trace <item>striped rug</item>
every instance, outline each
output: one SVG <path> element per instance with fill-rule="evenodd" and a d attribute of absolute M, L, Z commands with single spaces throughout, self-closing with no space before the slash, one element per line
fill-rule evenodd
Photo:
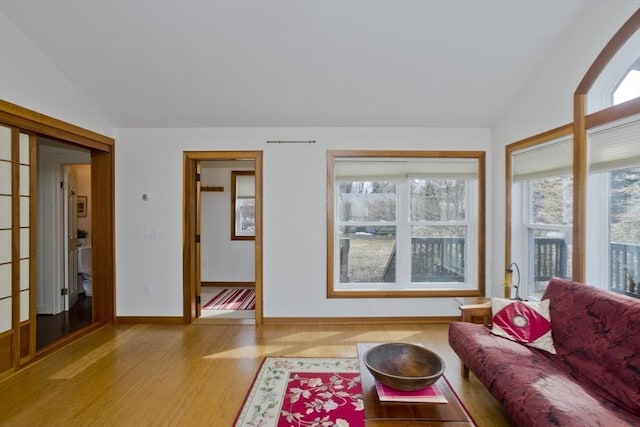
<path fill-rule="evenodd" d="M 255 310 L 255 289 L 229 288 L 225 288 L 208 302 L 202 306 L 202 310 Z"/>

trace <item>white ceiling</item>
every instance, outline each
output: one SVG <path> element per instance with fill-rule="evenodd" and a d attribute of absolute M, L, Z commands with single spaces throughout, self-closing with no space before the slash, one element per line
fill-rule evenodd
<path fill-rule="evenodd" d="M 0 9 L 97 109 L 117 127 L 301 126 L 408 126 L 491 127 L 558 41 L 582 13 L 588 0 L 234 0 L 224 1 L 166 0 L 119 0 L 70 1 L 0 0 Z"/>

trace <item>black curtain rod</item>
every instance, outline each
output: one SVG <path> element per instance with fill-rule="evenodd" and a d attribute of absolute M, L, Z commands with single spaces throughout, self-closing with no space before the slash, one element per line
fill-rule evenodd
<path fill-rule="evenodd" d="M 288 143 L 294 143 L 298 144 L 305 143 L 312 144 L 317 142 L 314 140 L 268 140 L 267 143 L 270 144 L 275 143 L 279 144 Z"/>

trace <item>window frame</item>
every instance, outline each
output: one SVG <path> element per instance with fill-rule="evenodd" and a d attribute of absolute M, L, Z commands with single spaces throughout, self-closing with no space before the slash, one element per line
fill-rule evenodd
<path fill-rule="evenodd" d="M 327 249 L 327 298 L 353 298 L 430 297 L 484 296 L 485 292 L 485 184 L 486 181 L 485 160 L 486 153 L 482 151 L 397 151 L 375 150 L 328 150 L 327 155 L 327 237 L 326 241 Z M 474 289 L 437 288 L 433 289 L 408 289 L 402 282 L 399 289 L 386 288 L 382 289 L 344 290 L 335 284 L 336 270 L 341 267 L 336 261 L 336 252 L 339 253 L 339 246 L 336 246 L 336 232 L 339 226 L 336 222 L 336 206 L 335 191 L 336 183 L 334 169 L 335 161 L 342 159 L 359 159 L 357 158 L 403 159 L 422 158 L 476 160 L 478 173 L 476 195 L 475 210 L 468 209 L 467 214 L 471 215 L 476 212 L 473 219 L 469 218 L 469 223 L 475 223 L 475 235 L 477 239 L 476 248 L 467 250 L 468 254 L 477 254 L 473 259 L 475 266 L 475 277 L 469 277 L 468 282 L 475 283 Z M 412 222 L 407 217 L 406 226 L 410 227 Z"/>
<path fill-rule="evenodd" d="M 533 197 L 533 180 L 529 180 L 522 183 L 520 190 L 522 201 L 520 210 L 521 216 L 520 245 L 519 251 L 514 251 L 515 256 L 512 257 L 512 262 L 518 262 L 522 275 L 520 279 L 520 296 L 533 300 L 540 300 L 546 288 L 546 284 L 538 293 L 536 290 L 537 283 L 535 275 L 536 268 L 535 259 L 536 252 L 535 241 L 535 233 L 543 231 L 546 232 L 561 232 L 570 237 L 572 233 L 573 224 L 539 223 L 534 221 L 532 197 Z M 567 269 L 567 274 L 571 273 L 568 267 Z M 569 267 L 570 266 L 570 259 L 567 259 Z M 557 177 L 562 177 L 567 175 L 560 175 Z"/>
<path fill-rule="evenodd" d="M 505 262 L 505 273 L 513 261 L 519 265 L 522 275 L 520 279 L 520 292 L 526 292 L 536 284 L 528 282 L 530 270 L 529 266 L 531 251 L 529 247 L 528 234 L 530 230 L 539 229 L 545 229 L 548 227 L 532 223 L 530 216 L 533 214 L 529 211 L 523 211 L 529 208 L 530 189 L 522 189 L 519 195 L 519 203 L 514 205 L 513 194 L 514 189 L 513 176 L 513 157 L 516 153 L 566 137 L 573 133 L 573 124 L 567 124 L 543 133 L 509 144 L 505 148 Z M 512 298 L 511 283 L 504 283 L 504 298 Z M 520 221 L 514 225 L 513 216 L 515 208 L 520 214 Z M 519 236 L 518 244 L 514 251 L 514 235 Z M 516 226 L 522 228 L 519 235 L 515 230 Z M 562 226 L 562 228 L 574 226 Z"/>
<path fill-rule="evenodd" d="M 514 151 L 540 144 L 565 135 L 573 134 L 573 193 L 572 272 L 572 280 L 585 284 L 587 267 L 587 241 L 590 231 L 587 226 L 587 205 L 589 182 L 589 175 L 587 130 L 640 113 L 640 98 L 635 98 L 622 103 L 604 108 L 612 102 L 612 94 L 629 70 L 629 64 L 638 59 L 635 57 L 625 65 L 619 61 L 628 57 L 626 48 L 640 37 L 640 10 L 637 10 L 610 40 L 589 68 L 573 94 L 573 122 L 505 146 L 505 268 L 510 265 L 513 254 L 512 247 L 512 196 L 511 159 Z M 511 289 L 505 285 L 505 298 L 510 298 Z M 606 235 L 599 231 L 601 239 L 605 240 Z M 597 213 L 602 216 L 602 212 Z"/>
<path fill-rule="evenodd" d="M 231 240 L 255 240 L 255 230 L 252 232 L 244 232 L 239 228 L 240 222 L 239 224 L 240 219 L 238 216 L 238 211 L 240 207 L 238 204 L 239 200 L 244 200 L 237 197 L 238 179 L 243 176 L 254 176 L 254 187 L 255 185 L 255 171 L 231 171 L 231 189 L 230 193 L 231 197 Z M 255 190 L 253 198 L 255 206 Z"/>

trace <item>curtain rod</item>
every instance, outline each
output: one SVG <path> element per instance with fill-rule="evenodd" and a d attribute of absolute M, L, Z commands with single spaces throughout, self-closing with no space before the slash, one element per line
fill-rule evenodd
<path fill-rule="evenodd" d="M 281 144 L 286 143 L 290 143 L 299 144 L 304 143 L 313 144 L 317 142 L 314 140 L 267 140 L 266 143 L 270 144 L 274 143 Z"/>

